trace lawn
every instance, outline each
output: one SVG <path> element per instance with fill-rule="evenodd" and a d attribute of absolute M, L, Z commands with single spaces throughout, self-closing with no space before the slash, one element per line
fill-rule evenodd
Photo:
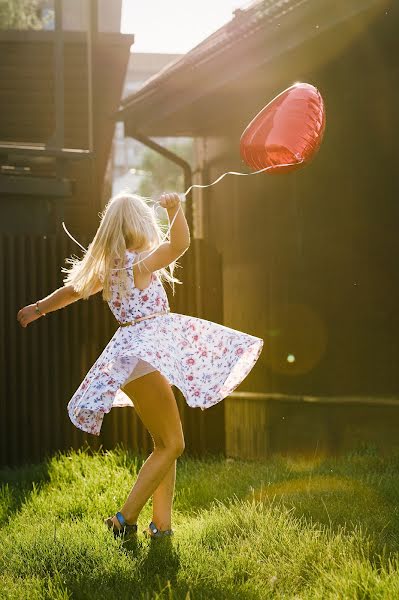
<path fill-rule="evenodd" d="M 143 458 L 119 448 L 110 452 L 93 452 L 88 449 L 56 455 L 41 464 L 0 472 L 0 599 L 91 599 L 105 600 L 174 599 L 195 600 L 284 598 L 289 599 L 399 599 L 399 455 L 385 458 L 370 450 L 337 459 L 310 461 L 279 458 L 258 462 L 216 458 L 197 460 L 183 456 L 179 459 L 173 525 L 176 534 L 172 540 L 147 540 L 140 534 L 138 546 L 125 546 L 106 530 L 103 519 L 119 509 L 130 488 Z M 140 516 L 139 527 L 140 533 L 150 521 L 151 507 L 149 502 Z"/>

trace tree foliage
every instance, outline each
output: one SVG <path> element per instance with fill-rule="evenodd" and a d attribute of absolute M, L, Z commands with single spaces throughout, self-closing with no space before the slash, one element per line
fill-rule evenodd
<path fill-rule="evenodd" d="M 13 29 L 24 30 L 33 29 L 37 30 L 43 28 L 43 23 L 40 9 L 42 4 L 41 0 L 0 0 L 0 29 L 5 30 Z"/>

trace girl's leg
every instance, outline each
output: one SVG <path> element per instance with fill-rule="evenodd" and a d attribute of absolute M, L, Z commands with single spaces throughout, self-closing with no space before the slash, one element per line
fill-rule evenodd
<path fill-rule="evenodd" d="M 152 520 L 160 530 L 172 529 L 171 521 L 172 507 L 174 493 L 176 474 L 176 459 L 173 463 L 171 468 L 155 490 L 152 497 Z"/>
<path fill-rule="evenodd" d="M 171 505 L 170 495 L 174 487 L 174 475 L 173 466 L 184 449 L 184 438 L 179 413 L 174 395 L 170 385 L 164 376 L 156 371 L 129 382 L 123 389 L 131 397 L 143 423 L 150 433 L 154 442 L 154 449 L 141 468 L 136 481 L 120 512 L 122 513 L 128 523 L 133 523 L 137 521 L 139 513 L 148 499 L 157 489 L 166 476 L 166 482 L 160 487 L 160 492 L 156 494 L 159 512 L 164 518 Z M 159 508 L 159 503 L 166 498 L 166 505 Z M 161 529 L 165 528 L 159 522 L 155 524 Z M 119 524 L 115 516 L 114 523 L 118 528 Z"/>
<path fill-rule="evenodd" d="M 158 529 L 164 530 L 171 529 L 171 520 L 172 508 L 176 476 L 176 459 L 171 467 L 155 490 L 152 496 L 152 521 L 157 525 Z M 162 439 L 151 434 L 153 440 L 154 446 L 162 446 Z M 141 413 L 137 402 L 135 402 L 135 410 L 145 426 L 144 418 Z"/>

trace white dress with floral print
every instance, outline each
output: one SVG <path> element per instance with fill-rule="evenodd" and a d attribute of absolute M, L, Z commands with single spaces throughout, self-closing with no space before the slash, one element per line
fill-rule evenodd
<path fill-rule="evenodd" d="M 190 407 L 205 409 L 217 403 L 230 394 L 248 374 L 257 360 L 263 347 L 262 339 L 201 318 L 169 312 L 125 327 L 119 327 L 68 403 L 68 413 L 71 420 L 77 427 L 88 433 L 99 435 L 104 415 L 114 407 L 133 406 L 132 401 L 121 389 L 127 382 L 154 370 L 161 372 L 170 384 L 180 389 Z M 111 283 L 112 297 L 108 303 L 111 310 L 119 322 L 126 322 L 155 312 L 170 311 L 168 299 L 163 286 L 156 273 L 152 273 L 151 282 L 144 290 L 135 287 L 132 267 L 137 252 L 127 251 L 124 265 L 128 270 L 128 292 L 122 296 L 117 292 L 113 277 Z"/>

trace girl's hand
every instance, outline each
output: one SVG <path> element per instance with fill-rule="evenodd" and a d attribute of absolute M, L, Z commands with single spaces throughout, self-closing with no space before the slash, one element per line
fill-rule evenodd
<path fill-rule="evenodd" d="M 35 310 L 35 303 L 30 305 L 24 307 L 24 308 L 20 309 L 17 315 L 17 319 L 22 327 L 26 328 L 29 323 L 34 321 L 41 317 L 41 315 L 38 315 Z"/>
<path fill-rule="evenodd" d="M 178 194 L 176 193 L 163 193 L 160 197 L 160 199 L 159 204 L 164 208 L 168 210 L 172 210 L 178 206 L 180 202 L 180 198 Z"/>

